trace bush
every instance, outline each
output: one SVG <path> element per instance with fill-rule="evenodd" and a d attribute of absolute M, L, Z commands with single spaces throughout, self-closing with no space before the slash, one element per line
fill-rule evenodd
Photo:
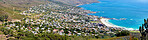
<path fill-rule="evenodd" d="M 129 31 L 125 30 L 122 31 L 117 33 L 116 35 L 117 37 L 122 36 L 127 36 L 131 33 Z"/>
<path fill-rule="evenodd" d="M 2 21 L 2 22 L 8 19 L 8 15 L 0 15 L 0 21 Z"/>
<path fill-rule="evenodd" d="M 134 40 L 140 40 L 138 38 L 134 38 Z"/>

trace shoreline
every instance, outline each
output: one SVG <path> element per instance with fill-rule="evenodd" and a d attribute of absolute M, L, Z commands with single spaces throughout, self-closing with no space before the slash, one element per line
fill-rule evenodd
<path fill-rule="evenodd" d="M 110 19 L 108 18 L 100 18 L 100 20 L 102 23 L 103 24 L 109 27 L 121 27 L 116 25 L 115 25 L 109 22 Z"/>
<path fill-rule="evenodd" d="M 123 30 L 130 30 L 131 31 L 136 29 L 131 28 L 121 27 L 123 26 L 118 26 L 109 22 L 110 18 L 100 18 L 100 20 L 102 23 L 103 24 L 108 27 L 114 27 L 119 28 L 123 28 Z"/>
<path fill-rule="evenodd" d="M 113 18 L 104 18 L 102 17 L 99 19 L 101 23 L 108 27 L 109 27 L 122 28 L 124 30 L 128 30 L 132 31 L 133 29 L 133 31 L 137 29 L 123 27 L 122 26 L 118 26 L 109 22 L 110 19 L 115 19 Z M 87 14 L 92 13 L 96 13 L 98 12 L 94 12 L 89 10 L 90 12 Z M 77 7 L 81 5 L 85 5 L 84 4 L 75 5 L 77 6 Z M 98 3 L 100 3 L 99 1 Z M 89 2 L 88 4 L 90 4 Z M 82 8 L 82 7 L 81 6 L 81 8 Z"/>

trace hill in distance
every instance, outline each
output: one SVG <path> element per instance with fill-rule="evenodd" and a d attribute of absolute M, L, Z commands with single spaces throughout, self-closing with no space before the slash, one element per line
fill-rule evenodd
<path fill-rule="evenodd" d="M 67 4 L 72 5 L 77 5 L 84 4 L 95 3 L 99 3 L 99 1 L 97 0 L 54 0 L 57 1 Z"/>

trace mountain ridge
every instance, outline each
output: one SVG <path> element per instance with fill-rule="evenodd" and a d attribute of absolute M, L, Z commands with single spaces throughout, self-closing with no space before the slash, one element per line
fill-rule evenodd
<path fill-rule="evenodd" d="M 79 5 L 92 3 L 99 3 L 99 1 L 97 0 L 54 0 L 57 1 L 67 4 L 72 5 Z"/>

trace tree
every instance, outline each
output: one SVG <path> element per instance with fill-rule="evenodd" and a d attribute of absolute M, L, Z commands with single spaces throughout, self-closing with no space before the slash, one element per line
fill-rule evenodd
<path fill-rule="evenodd" d="M 148 37 L 146 36 L 148 32 L 148 18 L 147 21 L 145 18 L 144 20 L 144 24 L 142 24 L 142 28 L 140 25 L 139 30 L 140 32 L 142 36 L 141 35 L 141 40 L 148 40 L 146 38 Z M 145 27 L 145 28 L 144 29 L 144 27 Z"/>

